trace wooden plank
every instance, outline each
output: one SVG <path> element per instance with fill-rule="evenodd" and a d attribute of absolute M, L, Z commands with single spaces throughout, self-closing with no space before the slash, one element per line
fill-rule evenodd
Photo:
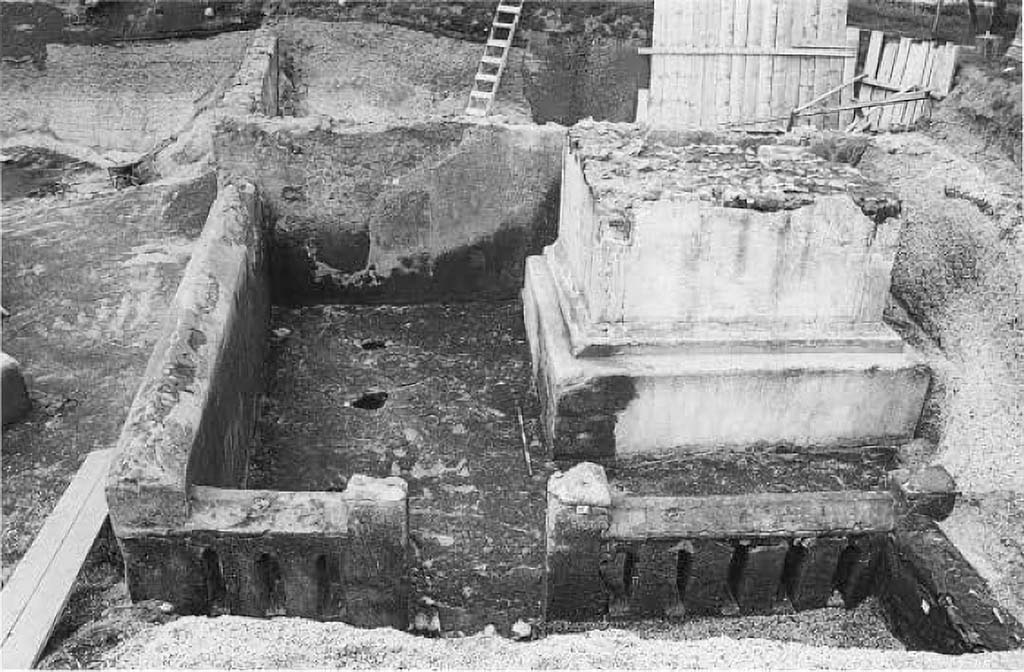
<path fill-rule="evenodd" d="M 876 79 L 879 68 L 879 62 L 881 57 L 884 35 L 881 31 L 871 31 L 868 46 L 863 72 L 867 73 L 868 77 Z"/>
<path fill-rule="evenodd" d="M 926 42 L 917 42 L 912 45 L 903 80 L 904 87 L 915 85 L 924 87 L 923 79 L 927 55 L 930 49 Z M 917 121 L 916 111 L 918 103 L 914 102 L 903 105 L 898 108 L 898 123 L 904 128 L 909 127 Z"/>
<path fill-rule="evenodd" d="M 671 115 L 673 127 L 691 127 L 698 115 L 699 93 L 698 86 L 700 81 L 699 58 L 691 56 L 674 56 L 668 61 L 674 69 L 671 79 L 678 92 L 674 95 L 666 94 L 668 100 L 677 101 L 675 110 Z M 701 28 L 698 16 L 679 3 L 673 4 L 677 17 L 678 35 L 675 39 L 692 45 L 699 37 L 698 32 Z"/>
<path fill-rule="evenodd" d="M 912 42 L 911 38 L 903 37 L 900 41 L 889 82 L 896 85 L 900 85 L 905 72 L 910 49 Z M 887 130 L 892 127 L 894 111 L 901 106 L 886 106 L 882 111 L 877 126 L 877 130 Z"/>
<path fill-rule="evenodd" d="M 758 97 L 756 113 L 758 117 L 769 117 L 771 113 L 772 81 L 773 63 L 771 58 L 762 55 L 759 59 L 757 90 Z M 768 4 L 767 11 L 763 18 L 760 42 L 762 46 L 775 45 L 777 26 L 777 21 L 779 6 L 777 0 L 771 0 Z"/>
<path fill-rule="evenodd" d="M 856 73 L 856 56 L 846 58 L 843 62 L 842 78 L 843 82 L 852 80 Z M 846 33 L 847 43 L 849 47 L 855 48 L 859 45 L 860 35 L 860 30 L 855 28 L 847 28 Z M 854 87 L 852 85 L 841 90 L 839 97 L 839 106 L 847 105 L 852 102 L 854 91 Z M 839 129 L 843 129 L 853 121 L 854 115 L 853 111 L 839 112 L 838 125 Z"/>
<path fill-rule="evenodd" d="M 723 55 L 716 57 L 717 69 L 714 116 L 706 126 L 711 127 L 730 119 L 731 91 L 732 56 Z M 722 46 L 734 46 L 734 23 L 735 11 L 734 0 L 722 0 L 720 4 L 718 44 Z"/>
<path fill-rule="evenodd" d="M 650 94 L 650 89 L 638 89 L 637 100 L 637 104 L 635 118 L 635 123 L 643 125 L 647 123 L 648 117 L 648 110 Z"/>
<path fill-rule="evenodd" d="M 886 531 L 892 529 L 895 517 L 895 501 L 892 493 L 869 491 L 830 491 L 798 493 L 760 493 L 747 495 L 691 497 L 621 497 L 613 502 L 608 537 L 620 540 L 675 537 L 810 536 L 828 533 Z"/>
<path fill-rule="evenodd" d="M 829 34 L 829 42 L 846 45 L 846 7 L 847 3 L 841 0 L 830 0 L 827 11 Z M 843 76 L 845 59 L 841 57 L 828 57 L 826 67 L 827 76 L 823 84 L 823 89 L 829 89 L 844 81 Z M 825 127 L 834 129 L 839 128 L 839 113 L 827 116 L 825 120 Z M 829 96 L 828 107 L 835 107 L 841 105 L 841 97 L 839 92 Z"/>
<path fill-rule="evenodd" d="M 642 55 L 682 55 L 715 56 L 725 55 L 758 56 L 823 57 L 833 57 L 842 58 L 857 54 L 844 45 L 825 47 L 799 46 L 781 47 L 767 46 L 753 46 L 749 45 L 745 47 L 719 46 L 691 46 L 647 47 L 638 48 L 638 52 Z"/>
<path fill-rule="evenodd" d="M 788 84 L 791 72 L 796 64 L 794 59 L 775 55 L 772 59 L 772 94 L 770 107 L 772 116 L 783 116 L 797 104 L 796 99 L 792 97 Z M 775 46 L 778 51 L 792 46 L 793 42 L 794 20 L 793 3 L 783 1 L 779 6 L 776 18 L 776 27 Z"/>
<path fill-rule="evenodd" d="M 105 492 L 106 475 L 113 451 L 109 449 L 90 453 L 0 594 L 2 604 L 4 637 L 0 653 L 5 669 L 32 668 L 45 645 L 64 607 L 81 568 L 107 515 Z"/>
<path fill-rule="evenodd" d="M 952 87 L 952 83 L 959 54 L 959 48 L 957 45 L 947 44 L 942 47 L 939 53 L 941 57 L 933 67 L 931 83 L 930 89 L 937 98 L 942 98 L 949 94 Z"/>
<path fill-rule="evenodd" d="M 819 43 L 828 43 L 836 39 L 832 33 L 832 21 L 834 21 L 834 10 L 832 0 L 817 0 L 815 19 L 815 41 Z M 819 96 L 830 88 L 831 64 L 831 59 L 823 56 L 813 58 L 813 72 L 812 97 Z M 830 129 L 829 122 L 836 115 L 831 114 L 819 116 L 817 126 Z"/>
<path fill-rule="evenodd" d="M 883 44 L 881 57 L 876 77 L 880 81 L 889 82 L 893 71 L 893 67 L 898 49 L 898 43 L 895 41 L 890 41 Z M 876 126 L 882 110 L 880 108 L 868 112 L 865 117 L 871 127 Z M 869 100 L 874 101 L 879 101 L 884 99 L 886 93 L 876 88 L 869 87 Z"/>
<path fill-rule="evenodd" d="M 27 604 L 79 514 L 83 503 L 98 483 L 104 481 L 109 458 L 109 451 L 99 451 L 87 455 L 80 468 L 46 520 L 29 549 L 18 564 L 3 589 L 0 604 L 0 625 L 1 641 L 5 640 Z"/>
<path fill-rule="evenodd" d="M 717 63 L 722 56 L 716 54 L 709 54 L 698 57 L 702 60 L 702 72 L 700 114 L 698 128 L 712 128 L 715 123 L 715 105 L 717 82 Z M 700 4 L 704 18 L 702 40 L 698 46 L 721 49 L 719 30 L 720 26 L 721 4 L 720 0 L 711 0 Z"/>
<path fill-rule="evenodd" d="M 922 88 L 928 89 L 930 83 L 932 70 L 934 66 L 935 48 L 935 43 L 928 43 L 928 48 L 926 54 L 924 69 L 921 76 Z M 912 115 L 915 121 L 921 118 L 928 109 L 929 100 L 915 101 Z"/>
<path fill-rule="evenodd" d="M 817 21 L 817 0 L 801 0 L 796 4 L 800 12 L 797 16 L 799 27 L 802 31 L 799 39 L 802 44 L 812 43 L 816 41 Z M 798 105 L 811 100 L 814 96 L 814 57 L 800 57 L 799 62 L 799 76 L 800 80 L 798 98 Z"/>
<path fill-rule="evenodd" d="M 740 54 L 734 54 L 731 59 L 730 86 L 730 99 L 729 120 L 733 123 L 742 119 L 745 102 L 746 92 L 744 88 L 747 56 Z M 750 0 L 735 0 L 733 18 L 733 48 L 746 47 L 748 36 L 748 26 L 750 11 Z"/>
<path fill-rule="evenodd" d="M 746 55 L 744 69 L 744 94 L 741 119 L 752 119 L 757 116 L 758 106 L 758 88 L 760 65 L 760 57 L 755 55 Z M 762 47 L 763 24 L 765 17 L 766 3 L 758 0 L 751 3 L 748 16 L 747 43 L 750 48 Z"/>

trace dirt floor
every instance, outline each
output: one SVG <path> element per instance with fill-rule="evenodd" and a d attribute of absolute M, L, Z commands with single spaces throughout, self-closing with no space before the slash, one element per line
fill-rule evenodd
<path fill-rule="evenodd" d="M 540 618 L 546 481 L 555 466 L 545 462 L 538 440 L 530 438 L 532 477 L 526 467 L 518 418 L 521 411 L 527 437 L 535 437 L 538 407 L 530 388 L 530 364 L 519 302 L 389 307 L 320 306 L 298 309 L 275 308 L 272 327 L 275 335 L 268 365 L 268 398 L 260 416 L 261 446 L 251 468 L 250 487 L 289 490 L 342 490 L 351 474 L 404 477 L 409 484 L 411 532 L 415 557 L 412 579 L 415 596 L 436 602 L 444 629 L 476 632 L 490 621 L 507 627 L 518 618 Z"/>
<path fill-rule="evenodd" d="M 475 633 L 489 623 L 505 633 L 517 619 L 541 621 L 546 483 L 556 464 L 546 461 L 539 435 L 537 400 L 531 389 L 530 363 L 519 301 L 498 303 L 375 307 L 317 306 L 297 309 L 275 308 L 272 323 L 273 343 L 268 364 L 268 394 L 261 415 L 261 444 L 250 469 L 250 487 L 289 490 L 342 490 L 352 473 L 402 476 L 410 485 L 410 529 L 414 553 L 412 574 L 414 612 L 437 613 L 445 632 Z M 785 474 L 797 473 L 815 487 L 877 487 L 892 456 L 888 451 L 875 451 L 865 459 L 850 455 L 820 456 L 813 469 L 793 455 L 774 455 L 758 470 L 758 455 L 749 456 L 748 467 L 698 484 L 700 492 L 724 493 L 745 485 L 784 487 Z M 710 629 L 737 633 L 759 631 L 763 636 L 844 646 L 874 642 L 886 647 L 898 646 L 874 609 L 846 612 L 840 609 L 719 622 Z M 648 465 L 619 465 L 617 486 L 649 489 Z M 666 630 L 674 637 L 689 637 L 710 627 L 695 620 Z M 676 471 L 706 474 L 708 460 L 690 460 Z M 528 473 L 523 443 L 532 457 Z M 663 486 L 666 467 L 656 467 Z M 684 479 L 692 495 L 695 479 Z"/>
<path fill-rule="evenodd" d="M 356 123 L 367 122 L 389 123 L 438 117 L 454 117 L 462 114 L 467 104 L 471 84 L 483 51 L 483 45 L 389 25 L 353 22 L 332 23 L 303 19 L 280 19 L 275 28 L 281 36 L 286 71 L 290 72 L 294 89 L 290 104 L 284 111 L 298 116 L 323 115 Z M 522 91 L 521 64 L 524 54 L 522 49 L 514 47 L 493 110 L 493 116 L 500 116 L 511 122 L 530 122 L 530 110 Z"/>

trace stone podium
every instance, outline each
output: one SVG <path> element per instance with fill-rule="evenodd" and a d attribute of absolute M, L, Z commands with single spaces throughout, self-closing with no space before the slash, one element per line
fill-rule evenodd
<path fill-rule="evenodd" d="M 771 445 L 803 447 L 849 447 L 895 443 L 913 437 L 930 377 L 922 362 L 882 320 L 898 233 L 899 203 L 846 164 L 831 163 L 799 147 L 769 144 L 752 138 L 707 142 L 706 135 L 651 135 L 631 125 L 584 122 L 569 130 L 563 160 L 559 236 L 541 255 L 527 259 L 524 310 L 545 436 L 556 458 L 598 460 L 631 455 Z"/>

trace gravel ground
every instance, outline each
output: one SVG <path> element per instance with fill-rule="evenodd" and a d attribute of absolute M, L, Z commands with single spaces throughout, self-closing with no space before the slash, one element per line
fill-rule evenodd
<path fill-rule="evenodd" d="M 918 132 L 880 136 L 866 152 L 859 167 L 870 177 L 893 187 L 902 198 L 904 223 L 893 273 L 893 290 L 928 334 L 930 341 L 924 345 L 935 380 L 931 397 L 938 413 L 925 428 L 927 437 L 938 442 L 937 460 L 948 469 L 963 493 L 1006 491 L 1024 493 L 1024 462 L 1021 458 L 1021 438 L 1024 434 L 1024 337 L 1024 238 L 1021 234 L 1021 195 L 1020 172 L 1009 159 L 992 154 L 966 157 Z"/>
<path fill-rule="evenodd" d="M 354 122 L 394 122 L 461 115 L 465 108 L 476 69 L 483 51 L 483 45 L 389 25 L 353 22 L 332 23 L 303 19 L 286 19 L 274 26 L 282 41 L 285 64 L 292 63 L 297 94 L 295 115 L 318 114 Z M 515 122 L 530 122 L 529 107 L 523 96 L 520 72 L 523 50 L 515 48 L 503 78 L 493 112 Z"/>
<path fill-rule="evenodd" d="M 550 668 L 665 668 L 686 669 L 716 667 L 865 669 L 869 668 L 1020 669 L 1024 664 L 1024 653 L 992 653 L 958 657 L 927 653 L 857 648 L 840 649 L 762 639 L 732 639 L 721 636 L 698 640 L 654 642 L 634 633 L 618 630 L 592 631 L 580 634 L 551 636 L 531 643 L 517 643 L 500 637 L 483 635 L 454 639 L 425 639 L 390 630 L 360 630 L 341 624 L 289 619 L 256 620 L 239 617 L 202 618 L 189 617 L 141 633 L 111 652 L 104 664 L 122 668 L 368 668 L 523 669 Z"/>

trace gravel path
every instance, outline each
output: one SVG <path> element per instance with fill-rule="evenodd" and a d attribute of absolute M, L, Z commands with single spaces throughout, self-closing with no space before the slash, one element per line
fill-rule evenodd
<path fill-rule="evenodd" d="M 957 657 L 928 653 L 855 648 L 839 649 L 759 639 L 736 640 L 723 637 L 685 641 L 652 641 L 622 630 L 593 631 L 581 634 L 552 636 L 530 643 L 518 643 L 496 636 L 477 635 L 459 639 L 424 639 L 389 630 L 360 630 L 341 624 L 288 619 L 257 620 L 238 617 L 203 618 L 189 617 L 145 632 L 112 651 L 105 664 L 122 668 L 367 668 L 524 669 L 547 668 L 656 668 L 687 669 L 715 667 L 853 669 L 879 668 L 898 669 L 1020 669 L 1024 664 L 1024 653 L 994 653 Z"/>

